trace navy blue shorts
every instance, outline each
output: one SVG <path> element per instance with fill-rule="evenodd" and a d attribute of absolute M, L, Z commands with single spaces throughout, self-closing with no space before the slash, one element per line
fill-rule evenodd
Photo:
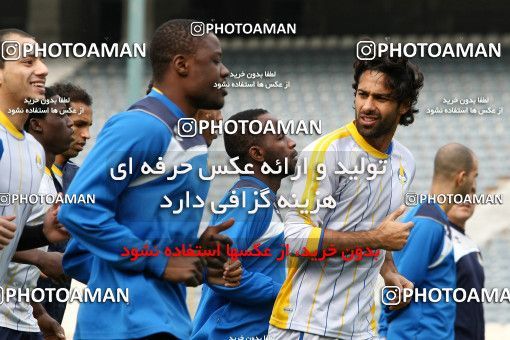
<path fill-rule="evenodd" d="M 38 332 L 26 332 L 14 330 L 8 328 L 2 327 L 0 327 L 0 340 L 43 340 L 43 338 L 42 333 Z"/>

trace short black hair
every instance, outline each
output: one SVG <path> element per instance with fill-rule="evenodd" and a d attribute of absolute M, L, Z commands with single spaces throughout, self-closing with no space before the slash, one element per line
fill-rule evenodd
<path fill-rule="evenodd" d="M 49 88 L 63 98 L 68 98 L 72 102 L 81 102 L 88 106 L 92 106 L 92 99 L 90 95 L 82 88 L 78 86 L 71 83 L 56 83 Z"/>
<path fill-rule="evenodd" d="M 20 36 L 30 38 L 34 38 L 33 36 L 24 31 L 18 29 L 12 28 L 9 28 L 5 29 L 1 29 L 0 32 L 0 48 L 4 48 L 4 44 L 3 44 L 6 40 L 6 36 L 13 34 L 19 35 Z M 5 50 L 2 50 L 0 54 L 0 68 L 4 69 L 4 61 L 5 63 L 4 56 Z"/>
<path fill-rule="evenodd" d="M 408 58 L 402 57 L 391 57 L 387 54 L 377 57 L 371 60 L 356 60 L 354 63 L 354 82 L 352 86 L 355 91 L 357 91 L 361 75 L 368 70 L 376 71 L 386 74 L 388 79 L 386 86 L 392 90 L 392 98 L 400 103 L 404 102 L 409 104 L 410 108 L 400 119 L 399 124 L 406 126 L 414 123 L 414 116 L 419 110 L 415 108 L 420 90 L 423 86 L 424 77 L 418 66 L 410 62 Z"/>
<path fill-rule="evenodd" d="M 191 33 L 191 24 L 197 20 L 185 19 L 174 19 L 166 22 L 157 28 L 152 38 L 150 49 L 150 58 L 153 74 L 153 80 L 157 82 L 162 80 L 169 63 L 175 55 L 180 54 L 188 55 L 192 54 L 197 50 L 198 42 L 202 40 L 205 36 L 193 36 Z"/>
<path fill-rule="evenodd" d="M 49 104 L 42 104 L 40 100 L 35 103 L 27 107 L 27 110 L 29 110 L 29 114 L 27 119 L 24 125 L 24 130 L 28 132 L 29 132 L 30 124 L 30 120 L 34 118 L 40 119 L 44 119 L 47 115 L 49 111 Z M 46 87 L 45 90 L 45 99 L 49 99 L 57 94 L 52 88 Z M 35 111 L 30 109 L 34 109 L 39 112 L 33 112 Z"/>
<path fill-rule="evenodd" d="M 434 177 L 439 176 L 445 178 L 451 178 L 459 172 L 464 171 L 469 173 L 473 170 L 476 156 L 471 149 L 459 143 L 451 143 L 441 147 L 437 152 L 434 159 Z"/>
<path fill-rule="evenodd" d="M 249 132 L 248 128 L 243 135 L 241 128 L 238 128 L 235 134 L 224 134 L 224 138 L 225 150 L 230 158 L 239 157 L 238 164 L 243 167 L 248 163 L 248 150 L 257 142 L 258 138 L 262 137 L 262 134 L 254 135 Z M 248 121 L 248 122 L 256 120 L 261 115 L 268 113 L 267 110 L 259 108 L 260 109 L 252 109 L 243 111 L 235 114 L 226 121 Z"/>
<path fill-rule="evenodd" d="M 146 95 L 148 95 L 152 90 L 154 86 L 154 81 L 151 79 L 148 84 L 148 87 L 146 91 Z"/>

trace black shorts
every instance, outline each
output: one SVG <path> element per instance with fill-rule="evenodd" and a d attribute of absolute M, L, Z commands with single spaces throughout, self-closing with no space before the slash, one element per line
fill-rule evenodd
<path fill-rule="evenodd" d="M 8 328 L 2 327 L 0 327 L 0 340 L 43 340 L 43 338 L 42 333 L 38 332 L 26 332 L 14 330 Z"/>

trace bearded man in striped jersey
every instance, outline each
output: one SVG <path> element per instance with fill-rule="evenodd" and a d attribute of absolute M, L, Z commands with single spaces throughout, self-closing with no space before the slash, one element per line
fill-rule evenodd
<path fill-rule="evenodd" d="M 269 338 L 291 340 L 306 339 L 369 339 L 375 337 L 374 304 L 373 291 L 379 272 L 387 285 L 410 288 L 413 284 L 398 273 L 391 257 L 391 250 L 400 250 L 405 244 L 413 224 L 396 222 L 397 218 L 404 212 L 403 198 L 411 183 L 415 172 L 415 161 L 410 151 L 393 138 L 398 125 L 409 125 L 413 122 L 419 91 L 423 84 L 423 76 L 417 67 L 406 59 L 384 56 L 370 60 L 357 60 L 354 64 L 355 117 L 354 121 L 316 140 L 304 149 L 300 156 L 300 165 L 306 158 L 308 165 L 307 175 L 296 180 L 291 191 L 303 205 L 308 201 L 307 209 L 290 209 L 285 218 L 285 241 L 289 246 L 291 254 L 306 249 L 321 256 L 324 250 L 334 248 L 338 253 L 360 247 L 366 253 L 370 251 L 380 256 L 367 256 L 360 261 L 348 261 L 339 256 L 329 257 L 323 261 L 297 256 L 288 257 L 288 274 L 276 300 L 270 321 Z M 320 208 L 316 214 L 309 213 L 315 209 L 314 202 L 322 200 L 331 195 L 336 201 L 335 208 Z M 319 164 L 324 164 L 328 174 L 322 179 L 316 169 Z M 403 308 L 408 302 L 404 301 L 392 308 Z M 343 165 L 342 174 L 338 174 L 339 163 Z"/>

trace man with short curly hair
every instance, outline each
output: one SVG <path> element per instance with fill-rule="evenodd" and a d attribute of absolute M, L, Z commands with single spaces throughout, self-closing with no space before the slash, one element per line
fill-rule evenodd
<path fill-rule="evenodd" d="M 415 112 L 414 105 L 423 82 L 423 76 L 416 66 L 407 60 L 384 56 L 370 61 L 359 61 L 354 62 L 355 121 L 320 138 L 305 148 L 300 157 L 300 165 L 306 158 L 309 172 L 295 181 L 291 192 L 306 208 L 291 208 L 286 216 L 285 227 L 285 240 L 293 254 L 304 248 L 320 257 L 326 249 L 334 248 L 338 252 L 352 251 L 358 247 L 372 255 L 358 262 L 345 260 L 338 256 L 317 261 L 303 257 L 289 256 L 287 277 L 276 300 L 270 322 L 269 338 L 274 339 L 297 340 L 338 339 L 369 339 L 376 333 L 373 328 L 374 286 L 380 272 L 388 285 L 409 287 L 413 284 L 397 272 L 390 251 L 403 248 L 413 223 L 399 223 L 394 220 L 403 213 L 402 203 L 404 194 L 409 188 L 415 173 L 415 161 L 410 151 L 393 138 L 399 124 L 410 125 Z M 333 208 L 316 209 L 314 203 L 322 200 L 331 195 L 336 202 Z M 320 179 L 316 170 L 321 163 L 327 170 L 326 177 Z M 364 172 L 365 167 L 377 169 L 378 176 Z M 342 175 L 334 173 L 340 162 L 345 167 Z M 407 304 L 403 303 L 396 307 L 402 308 Z"/>
<path fill-rule="evenodd" d="M 206 281 L 213 284 L 239 284 L 240 271 L 231 268 L 226 257 L 175 256 L 170 258 L 162 253 L 158 256 L 141 257 L 134 261 L 120 255 L 126 249 L 142 249 L 147 246 L 162 252 L 167 246 L 171 249 L 185 245 L 198 243 L 199 247 L 208 247 L 216 241 L 226 245 L 230 240 L 218 233 L 232 225 L 232 221 L 208 228 L 198 239 L 198 232 L 204 206 L 184 208 L 178 215 L 161 206 L 166 197 L 176 200 L 187 196 L 206 199 L 210 182 L 200 181 L 199 170 L 207 167 L 207 145 L 201 134 L 188 137 L 179 136 L 178 121 L 183 118 L 193 118 L 198 109 L 221 109 L 226 91 L 215 88 L 214 84 L 225 80 L 229 72 L 222 62 L 222 52 L 219 40 L 213 33 L 194 38 L 190 31 L 191 20 L 171 20 L 161 25 L 152 36 L 151 48 L 152 78 L 154 82 L 150 93 L 127 110 L 111 117 L 101 131 L 94 146 L 69 187 L 68 194 L 94 194 L 97 203 L 88 205 L 63 205 L 58 216 L 80 246 L 91 255 L 88 262 L 91 266 L 80 266 L 84 254 L 69 245 L 64 256 L 64 269 L 74 278 L 82 280 L 93 290 L 99 288 L 129 288 L 129 303 L 87 303 L 80 306 L 75 337 L 99 339 L 187 339 L 191 333 L 191 322 L 186 303 L 186 286 L 196 286 Z M 182 173 L 169 180 L 174 168 L 184 162 L 191 164 L 192 171 Z M 162 162 L 166 171 L 149 176 L 141 169 L 148 165 L 153 167 Z M 128 162 L 134 167 L 124 178 L 115 170 Z"/>

